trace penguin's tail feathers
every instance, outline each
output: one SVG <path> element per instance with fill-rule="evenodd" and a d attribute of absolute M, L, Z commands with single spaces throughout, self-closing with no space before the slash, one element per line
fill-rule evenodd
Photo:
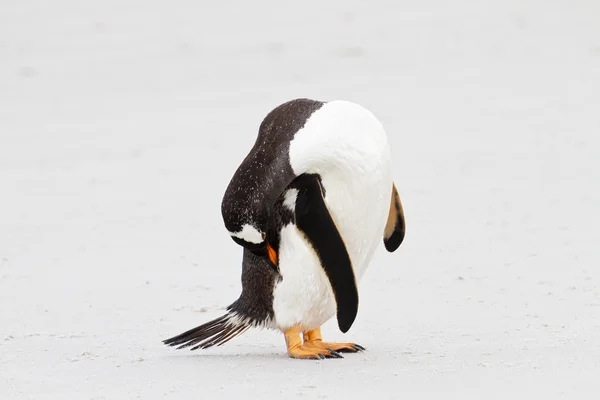
<path fill-rule="evenodd" d="M 186 347 L 194 346 L 189 350 L 204 349 L 214 346 L 220 346 L 224 344 L 235 337 L 240 335 L 254 325 L 249 320 L 240 317 L 234 312 L 229 311 L 227 314 L 169 339 L 164 340 L 163 343 L 170 346 L 178 346 L 177 349 L 188 348 Z"/>

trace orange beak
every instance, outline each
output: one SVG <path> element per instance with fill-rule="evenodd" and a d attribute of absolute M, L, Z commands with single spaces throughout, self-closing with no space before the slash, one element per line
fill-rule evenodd
<path fill-rule="evenodd" d="M 278 265 L 277 262 L 277 255 L 276 251 L 272 248 L 270 244 L 267 244 L 267 248 L 268 256 L 271 262 L 276 266 Z"/>

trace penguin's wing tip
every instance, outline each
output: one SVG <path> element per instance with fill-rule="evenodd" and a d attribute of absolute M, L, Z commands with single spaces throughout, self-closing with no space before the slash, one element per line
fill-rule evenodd
<path fill-rule="evenodd" d="M 344 316 L 338 312 L 337 319 L 338 317 L 338 326 L 341 332 L 343 333 L 347 333 L 350 329 L 353 324 L 354 321 L 357 314 L 357 309 L 356 312 L 351 314 L 353 315 Z"/>
<path fill-rule="evenodd" d="M 393 252 L 399 247 L 403 241 L 405 236 L 405 221 L 403 209 L 399 194 L 394 183 L 392 193 L 388 218 L 384 232 L 383 240 L 386 251 Z"/>

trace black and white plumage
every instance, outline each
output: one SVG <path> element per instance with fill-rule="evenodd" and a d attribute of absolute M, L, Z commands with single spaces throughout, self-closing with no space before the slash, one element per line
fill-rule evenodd
<path fill-rule="evenodd" d="M 264 327 L 286 331 L 296 326 L 304 332 L 315 329 L 337 314 L 339 328 L 345 333 L 351 326 L 359 309 L 357 283 L 363 275 L 382 239 L 388 251 L 395 251 L 404 238 L 405 226 L 402 206 L 391 176 L 391 156 L 387 136 L 379 121 L 364 107 L 345 101 L 322 102 L 308 99 L 298 99 L 280 105 L 268 114 L 260 126 L 258 137 L 253 147 L 232 178 L 222 202 L 222 213 L 225 225 L 234 241 L 244 247 L 242 267 L 242 295 L 229 308 L 224 316 L 165 341 L 170 346 L 205 348 L 224 343 L 251 327 Z"/>

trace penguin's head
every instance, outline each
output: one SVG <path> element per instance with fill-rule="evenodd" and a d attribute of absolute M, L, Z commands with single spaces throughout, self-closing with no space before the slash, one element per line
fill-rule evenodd
<path fill-rule="evenodd" d="M 249 156 L 239 168 L 228 186 L 221 205 L 221 210 L 225 227 L 234 241 L 257 255 L 269 257 L 269 252 L 268 248 L 270 243 L 272 250 L 277 251 L 276 239 L 273 234 L 273 206 L 285 188 L 295 177 L 287 160 L 281 160 L 282 166 L 276 163 L 265 166 L 262 162 L 257 161 L 255 156 Z"/>
<path fill-rule="evenodd" d="M 323 102 L 307 99 L 296 99 L 278 106 L 267 115 L 260 125 L 258 136 L 254 145 L 236 171 L 227 188 L 222 203 L 222 213 L 226 229 L 236 243 L 256 254 L 269 255 L 268 247 L 270 243 L 277 251 L 277 246 L 269 236 L 269 231 L 272 237 L 272 210 L 275 202 L 285 189 L 298 175 L 292 167 L 290 160 L 290 147 L 296 133 L 303 127 L 310 116 L 317 110 L 323 106 Z"/>
<path fill-rule="evenodd" d="M 254 195 L 249 197 L 255 200 L 248 204 L 248 196 L 226 196 L 222 204 L 222 213 L 226 228 L 232 239 L 239 245 L 245 248 L 258 256 L 266 258 L 276 267 L 278 266 L 278 260 L 279 238 L 277 229 L 272 229 L 273 222 L 271 219 L 273 215 L 272 208 L 268 206 L 272 197 L 277 196 L 270 185 L 265 185 L 262 192 L 255 192 Z"/>

